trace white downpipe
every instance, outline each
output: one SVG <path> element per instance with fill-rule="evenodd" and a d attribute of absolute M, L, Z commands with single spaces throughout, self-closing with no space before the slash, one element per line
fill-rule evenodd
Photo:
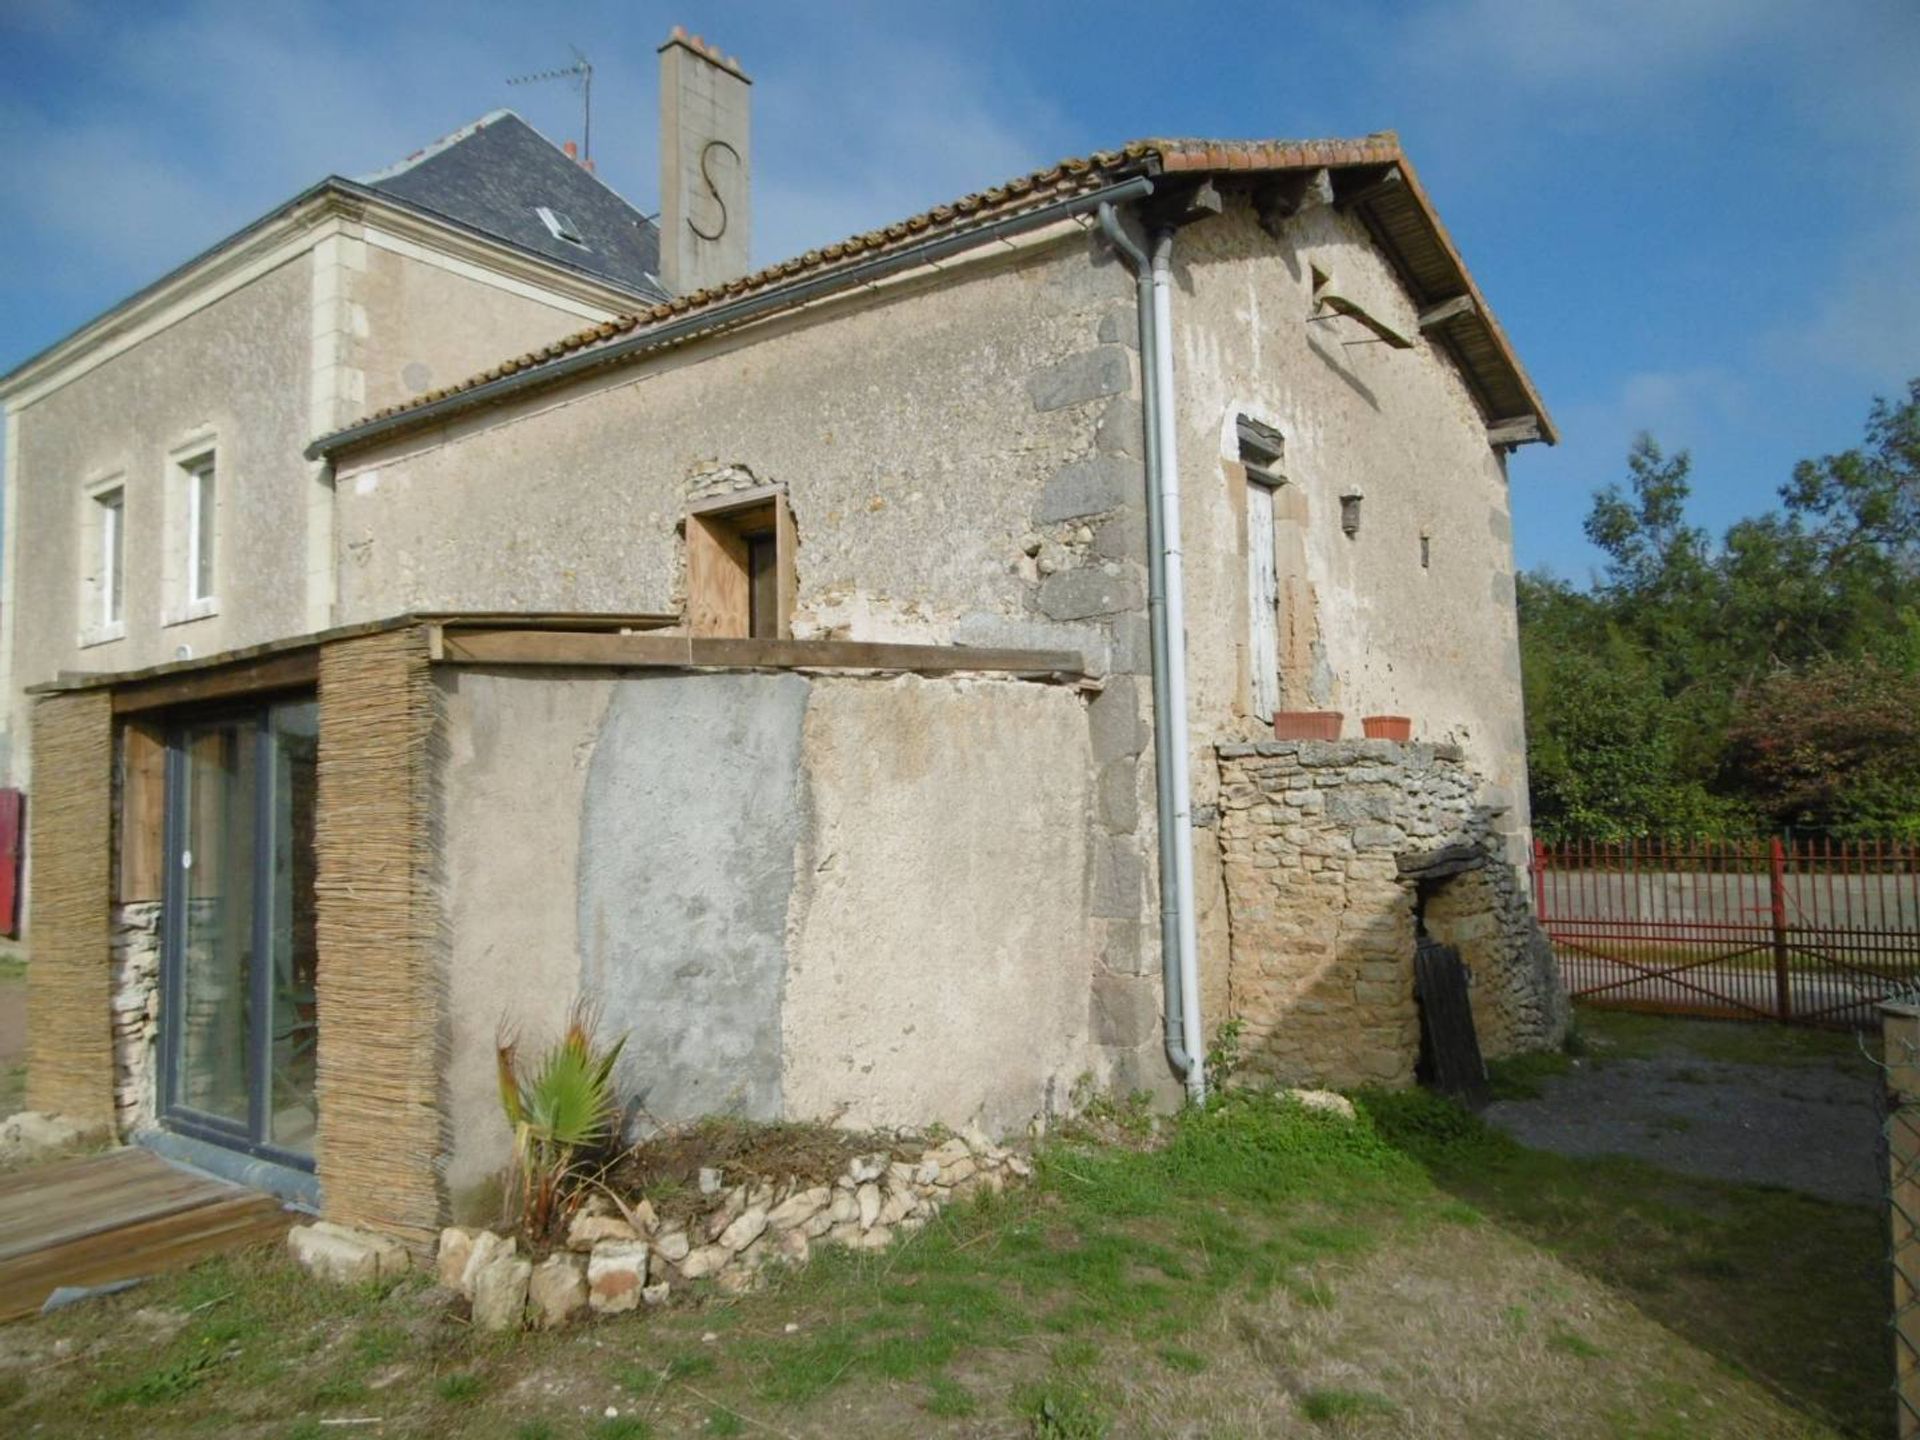
<path fill-rule="evenodd" d="M 1183 1047 L 1191 1061 L 1185 1078 L 1189 1099 L 1196 1104 L 1205 1100 L 1206 1088 L 1197 960 L 1197 933 L 1195 920 L 1187 658 L 1181 515 L 1171 311 L 1173 229 L 1167 227 L 1154 236 L 1151 259 L 1151 282 L 1154 359 L 1150 372 L 1153 392 L 1149 400 L 1156 414 L 1159 524 L 1165 594 L 1166 726 L 1169 754 L 1158 759 L 1168 767 L 1172 815 L 1161 820 L 1171 824 L 1178 953 Z"/>

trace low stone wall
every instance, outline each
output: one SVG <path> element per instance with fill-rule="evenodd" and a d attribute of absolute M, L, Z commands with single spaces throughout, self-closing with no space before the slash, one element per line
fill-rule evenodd
<path fill-rule="evenodd" d="M 441 1233 L 434 1264 L 441 1287 L 469 1303 L 474 1327 L 487 1331 L 559 1327 L 586 1315 L 615 1315 L 667 1303 L 703 1281 L 722 1294 L 740 1294 L 759 1287 L 769 1267 L 806 1265 L 817 1245 L 876 1251 L 914 1234 L 951 1202 L 1023 1183 L 1033 1172 L 1026 1157 L 976 1134 L 932 1144 L 918 1139 L 853 1157 L 832 1183 L 772 1182 L 756 1177 L 732 1185 L 718 1168 L 700 1172 L 700 1199 L 690 1212 L 662 1218 L 645 1199 L 621 1207 L 597 1192 L 571 1220 L 565 1245 L 538 1260 L 522 1252 L 518 1239 L 489 1230 L 452 1226 Z M 290 1231 L 289 1252 L 311 1275 L 340 1283 L 361 1283 L 403 1273 L 411 1264 L 406 1250 L 388 1237 L 323 1222 Z"/>
<path fill-rule="evenodd" d="M 116 905 L 112 924 L 110 973 L 114 1066 L 115 1131 L 122 1141 L 155 1123 L 157 1102 L 157 1058 L 162 904 L 158 901 L 139 901 Z"/>
<path fill-rule="evenodd" d="M 1457 946 L 1468 969 L 1474 1015 L 1483 1053 L 1491 1057 L 1556 1044 L 1564 1031 L 1564 1007 L 1550 950 L 1532 918 L 1524 876 L 1509 862 L 1500 809 L 1485 803 L 1485 788 L 1454 746 L 1365 740 L 1220 745 L 1221 843 L 1231 931 L 1228 1015 L 1241 1023 L 1241 1052 L 1247 1068 L 1285 1082 L 1348 1086 L 1411 1084 L 1419 1049 L 1419 1023 L 1413 985 L 1413 952 L 1421 924 L 1434 939 Z"/>

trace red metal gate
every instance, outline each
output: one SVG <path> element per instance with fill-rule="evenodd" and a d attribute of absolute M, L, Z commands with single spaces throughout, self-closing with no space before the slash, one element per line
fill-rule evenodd
<path fill-rule="evenodd" d="M 1884 842 L 1750 842 L 1536 843 L 1534 872 L 1536 911 L 1554 946 L 1567 992 L 1590 1003 L 1671 1013 L 1772 1019 L 1813 1024 L 1860 1026 L 1876 1024 L 1878 1001 L 1920 989 L 1920 846 Z"/>

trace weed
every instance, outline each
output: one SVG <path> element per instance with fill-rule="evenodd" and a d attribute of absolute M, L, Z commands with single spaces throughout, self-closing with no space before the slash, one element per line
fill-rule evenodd
<path fill-rule="evenodd" d="M 1551 1349 L 1583 1359 L 1595 1359 L 1603 1357 L 1605 1353 L 1603 1349 L 1578 1333 L 1562 1327 L 1556 1327 L 1547 1337 L 1546 1344 Z"/>
<path fill-rule="evenodd" d="M 207 1373 L 220 1357 L 216 1353 L 203 1352 L 149 1372 L 133 1382 L 97 1392 L 92 1403 L 99 1408 L 109 1408 L 125 1404 L 145 1406 L 176 1400 L 205 1382 Z"/>
<path fill-rule="evenodd" d="M 1354 1417 L 1392 1413 L 1398 1408 L 1390 1399 L 1372 1392 L 1343 1390 L 1335 1388 L 1315 1388 L 1302 1394 L 1299 1401 L 1302 1414 L 1318 1424 Z"/>
<path fill-rule="evenodd" d="M 485 1390 L 485 1383 L 480 1376 L 467 1372 L 457 1372 L 440 1377 L 434 1388 L 441 1399 L 450 1403 L 465 1403 L 478 1397 Z"/>
<path fill-rule="evenodd" d="M 1109 1433 L 1110 1421 L 1097 1406 L 1089 1392 L 1077 1387 L 1067 1387 L 1055 1384 L 1027 1389 L 1021 1397 L 1020 1408 L 1036 1440 L 1100 1440 Z"/>
<path fill-rule="evenodd" d="M 963 1418 L 974 1414 L 978 1404 L 971 1392 L 947 1376 L 936 1374 L 929 1378 L 929 1397 L 924 1407 L 933 1415 L 950 1418 Z"/>
<path fill-rule="evenodd" d="M 1181 1373 L 1194 1374 L 1200 1373 L 1208 1368 L 1208 1359 L 1194 1351 L 1175 1346 L 1164 1346 L 1158 1352 L 1161 1359 L 1168 1367 Z"/>
<path fill-rule="evenodd" d="M 1205 1073 L 1216 1088 L 1225 1088 L 1243 1063 L 1242 1047 L 1244 1023 L 1240 1018 L 1232 1018 L 1219 1025 L 1205 1058 Z"/>
<path fill-rule="evenodd" d="M 707 1433 L 717 1436 L 737 1436 L 744 1431 L 744 1422 L 736 1412 L 722 1407 L 714 1407 L 709 1411 L 706 1421 Z"/>
<path fill-rule="evenodd" d="M 532 1420 L 520 1424 L 514 1432 L 515 1440 L 557 1440 L 558 1433 L 550 1422 L 543 1420 Z"/>
<path fill-rule="evenodd" d="M 642 1417 L 624 1415 L 616 1417 L 608 1417 L 599 1422 L 589 1433 L 593 1440 L 646 1440 L 652 1429 Z"/>

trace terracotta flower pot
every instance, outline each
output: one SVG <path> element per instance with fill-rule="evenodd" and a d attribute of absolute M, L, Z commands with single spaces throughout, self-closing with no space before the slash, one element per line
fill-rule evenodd
<path fill-rule="evenodd" d="M 1363 731 L 1367 738 L 1405 742 L 1411 740 L 1412 717 L 1393 715 L 1374 715 L 1363 717 Z"/>
<path fill-rule="evenodd" d="M 1329 711 L 1277 711 L 1272 718 L 1276 740 L 1336 740 L 1340 738 L 1343 712 Z"/>

